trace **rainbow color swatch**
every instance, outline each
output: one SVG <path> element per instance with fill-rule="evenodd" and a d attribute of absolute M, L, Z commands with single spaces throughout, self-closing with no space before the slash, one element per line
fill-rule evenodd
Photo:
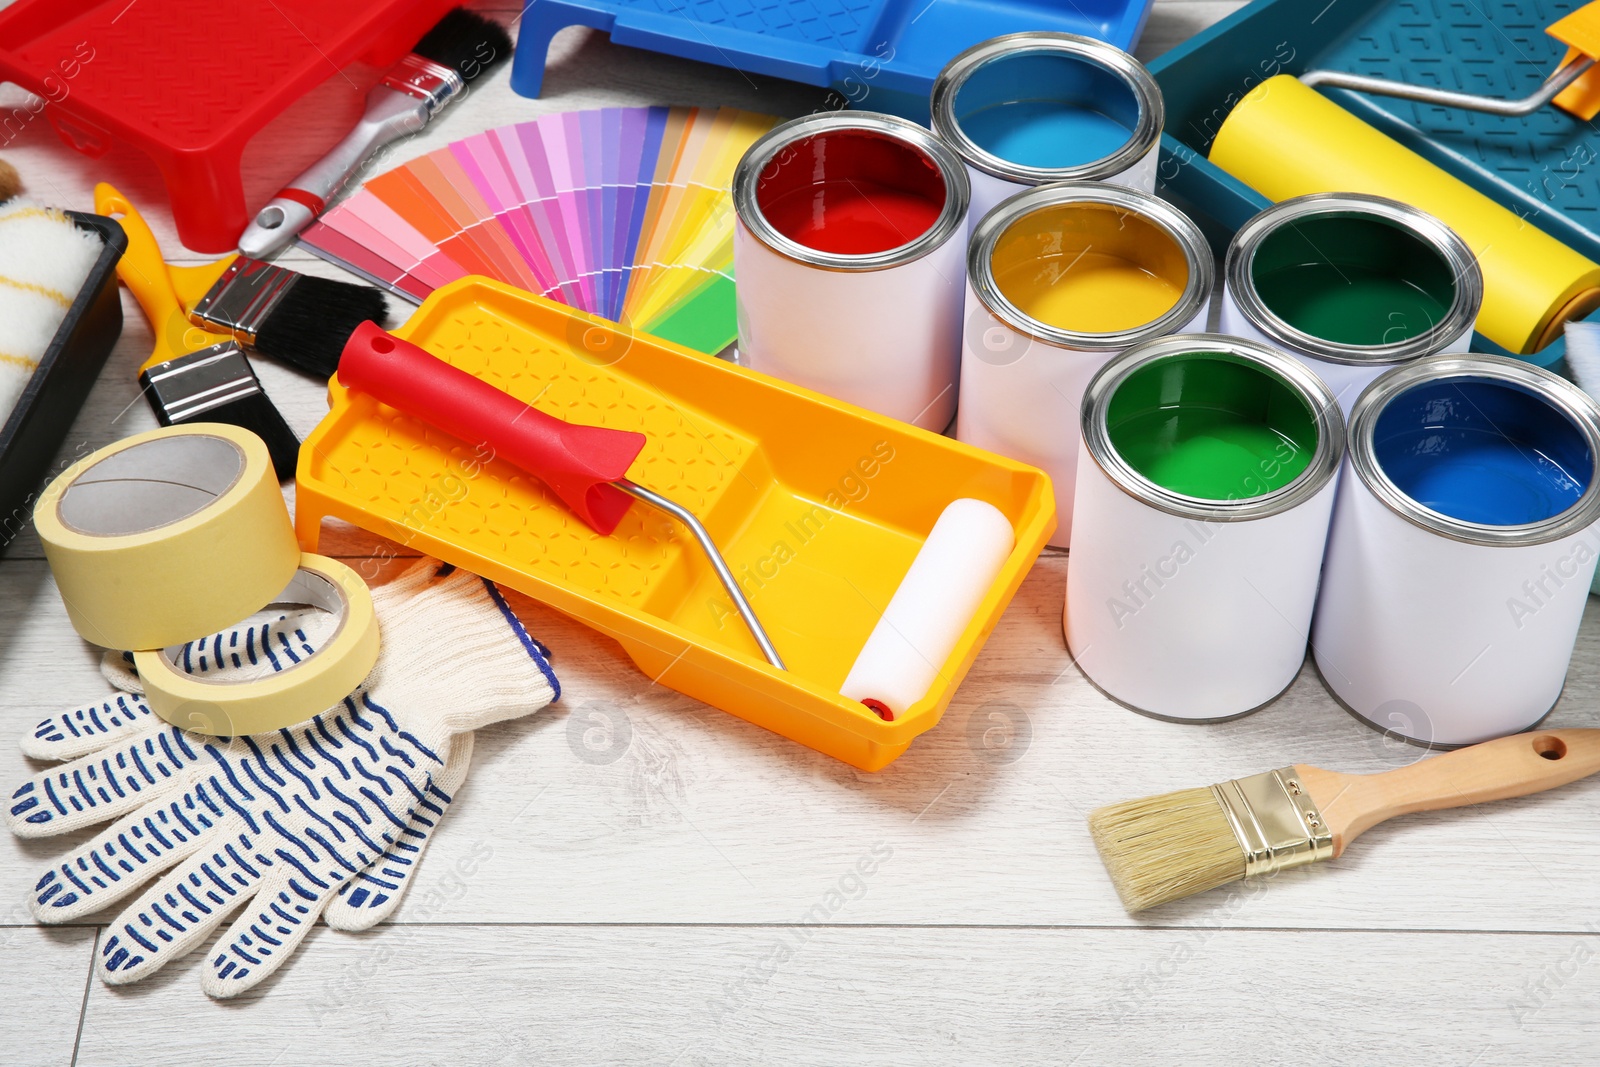
<path fill-rule="evenodd" d="M 470 136 L 375 177 L 306 230 L 300 239 L 311 251 L 417 303 L 435 289 L 467 275 L 484 275 L 707 353 L 719 352 L 736 338 L 732 245 L 734 217 L 729 190 L 736 165 L 751 144 L 780 120 L 739 110 L 653 107 L 599 109 L 555 114 Z"/>

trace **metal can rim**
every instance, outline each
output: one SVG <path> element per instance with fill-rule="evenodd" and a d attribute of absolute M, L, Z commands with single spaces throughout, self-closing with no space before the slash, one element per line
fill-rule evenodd
<path fill-rule="evenodd" d="M 1262 519 L 1281 514 L 1309 500 L 1329 484 L 1337 472 L 1345 452 L 1345 423 L 1337 399 L 1326 383 L 1297 358 L 1258 342 L 1220 334 L 1191 333 L 1166 336 L 1136 346 L 1109 361 L 1087 384 L 1081 409 L 1081 425 L 1087 453 L 1117 488 L 1143 504 L 1177 517 L 1216 522 L 1235 522 Z M 1111 397 L 1133 372 L 1160 359 L 1183 354 L 1213 354 L 1232 361 L 1255 366 L 1295 392 L 1312 411 L 1318 439 L 1306 468 L 1288 484 L 1263 495 L 1232 501 L 1219 501 L 1188 496 L 1160 487 L 1127 464 L 1110 440 L 1107 412 Z"/>
<path fill-rule="evenodd" d="M 1473 327 L 1482 302 L 1484 287 L 1481 271 L 1470 248 L 1447 224 L 1417 207 L 1384 197 L 1357 193 L 1314 193 L 1288 199 L 1268 207 L 1241 226 L 1227 249 L 1224 267 L 1225 288 L 1242 315 L 1269 340 L 1315 358 L 1346 365 L 1367 366 L 1405 362 L 1435 353 Z M 1375 216 L 1406 229 L 1433 249 L 1447 265 L 1455 279 L 1455 298 L 1444 317 L 1428 331 L 1394 344 L 1365 346 L 1328 341 L 1295 328 L 1269 309 L 1256 290 L 1251 268 L 1262 241 L 1287 223 L 1311 216 L 1344 217 Z"/>
<path fill-rule="evenodd" d="M 1428 356 L 1382 374 L 1367 386 L 1353 406 L 1350 419 L 1349 448 L 1352 468 L 1370 491 L 1391 511 L 1417 527 L 1463 543 L 1493 547 L 1519 547 L 1546 544 L 1582 531 L 1600 519 L 1600 405 L 1574 384 L 1552 372 L 1517 359 L 1482 353 Z M 1588 487 L 1570 508 L 1536 523 L 1500 526 L 1458 520 L 1426 507 L 1402 491 L 1383 470 L 1376 457 L 1374 434 L 1377 420 L 1388 403 L 1412 387 L 1444 378 L 1495 381 L 1533 392 L 1567 417 L 1584 437 L 1594 463 Z"/>
<path fill-rule="evenodd" d="M 932 128 L 971 167 L 1007 182 L 1031 185 L 1077 180 L 1102 179 L 1122 173 L 1145 156 L 1159 141 L 1164 122 L 1164 99 L 1159 86 L 1146 67 L 1130 54 L 1106 42 L 1076 34 L 1047 31 L 1024 31 L 985 40 L 956 55 L 936 76 L 930 98 Z M 1026 166 L 1007 161 L 983 149 L 966 134 L 955 114 L 955 99 L 968 79 L 980 68 L 999 59 L 1022 55 L 1060 53 L 1090 62 L 1121 78 L 1134 94 L 1139 116 L 1127 142 L 1108 156 L 1070 167 L 1052 168 Z"/>
<path fill-rule="evenodd" d="M 1095 182 L 1066 182 L 1024 190 L 997 204 L 975 227 L 968 250 L 968 277 L 976 295 L 986 308 L 1009 327 L 1031 338 L 1059 348 L 1093 351 L 1123 349 L 1164 335 L 1189 323 L 1206 305 L 1215 282 L 1215 265 L 1209 245 L 1197 225 L 1178 209 L 1155 195 L 1132 189 Z M 1150 322 L 1124 330 L 1100 333 L 1066 330 L 1032 318 L 1017 307 L 1001 292 L 994 276 L 992 257 L 997 241 L 1011 224 L 1036 210 L 1074 203 L 1103 204 L 1137 213 L 1167 233 L 1184 253 L 1189 274 L 1185 289 L 1173 307 Z"/>
<path fill-rule="evenodd" d="M 970 181 L 961 162 L 951 149 L 929 130 L 909 120 L 886 114 L 852 111 L 815 113 L 778 125 L 750 146 L 736 167 L 732 187 L 732 198 L 738 222 L 771 250 L 793 261 L 831 271 L 862 272 L 882 270 L 918 260 L 942 245 L 964 227 L 970 199 Z M 779 151 L 795 142 L 821 133 L 860 130 L 905 141 L 932 160 L 945 184 L 945 203 L 933 225 L 911 242 L 882 252 L 859 255 L 825 252 L 800 244 L 777 231 L 766 218 L 755 196 L 760 176 Z"/>

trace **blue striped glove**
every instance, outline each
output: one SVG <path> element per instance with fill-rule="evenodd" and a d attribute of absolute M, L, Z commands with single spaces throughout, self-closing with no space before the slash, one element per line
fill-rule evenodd
<path fill-rule="evenodd" d="M 137 981 L 204 942 L 241 904 L 245 907 L 211 952 L 201 985 L 213 997 L 234 997 L 267 978 L 291 954 L 320 914 L 337 928 L 356 930 L 374 926 L 396 908 L 435 826 L 468 773 L 473 729 L 540 709 L 560 692 L 543 648 L 530 637 L 492 584 L 426 559 L 373 594 L 383 642 L 379 662 L 365 684 L 342 703 L 294 729 L 229 739 L 195 734 L 171 726 L 151 713 L 123 656 L 108 653 L 105 672 L 123 691 L 109 700 L 46 719 L 22 742 L 25 755 L 71 761 L 31 779 L 14 792 L 7 820 L 18 837 L 41 837 L 117 820 L 39 879 L 28 904 L 41 923 L 75 921 L 141 890 L 141 895 L 112 922 L 99 948 L 98 971 L 109 985 Z M 192 643 L 179 662 L 192 673 L 256 677 L 295 663 L 331 633 L 333 619 L 321 612 L 300 612 Z"/>

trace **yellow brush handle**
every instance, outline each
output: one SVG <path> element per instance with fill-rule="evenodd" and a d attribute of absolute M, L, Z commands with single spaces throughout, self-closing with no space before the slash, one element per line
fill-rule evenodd
<path fill-rule="evenodd" d="M 1585 315 L 1600 302 L 1600 266 L 1382 133 L 1291 76 L 1281 74 L 1262 83 L 1244 97 L 1224 121 L 1209 153 L 1210 161 L 1274 201 L 1318 192 L 1362 192 L 1410 203 L 1439 218 L 1457 232 L 1478 257 L 1486 291 L 1477 323 L 1477 331 L 1515 354 L 1536 351 L 1555 337 L 1565 319 Z"/>
<path fill-rule="evenodd" d="M 1600 772 L 1600 729 L 1553 729 L 1509 736 L 1426 759 L 1391 771 L 1369 775 L 1345 774 L 1308 766 L 1295 767 L 1333 833 L 1335 856 L 1366 829 L 1390 818 L 1414 812 L 1466 806 L 1531 794 L 1554 788 Z"/>
<path fill-rule="evenodd" d="M 181 306 L 186 313 L 190 312 L 201 300 L 236 258 L 237 254 L 231 254 L 218 261 L 208 264 L 184 267 L 167 264 L 168 275 Z"/>
<path fill-rule="evenodd" d="M 106 183 L 98 183 L 94 191 L 95 213 L 119 219 L 129 245 L 115 268 L 119 278 L 135 296 L 149 321 L 155 340 L 153 352 L 141 370 L 227 339 L 226 335 L 216 334 L 192 326 L 154 236 L 139 212 L 118 190 Z"/>

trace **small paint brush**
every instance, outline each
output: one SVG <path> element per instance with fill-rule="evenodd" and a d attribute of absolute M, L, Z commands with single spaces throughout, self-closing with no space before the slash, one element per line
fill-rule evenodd
<path fill-rule="evenodd" d="M 138 379 L 161 425 L 169 426 L 192 422 L 224 422 L 253 432 L 266 443 L 278 478 L 284 480 L 294 477 L 299 449 L 298 439 L 264 391 L 247 358 L 236 342 L 229 340 L 144 367 Z"/>
<path fill-rule="evenodd" d="M 294 477 L 300 442 L 264 391 L 240 345 L 229 337 L 190 325 L 172 275 L 148 226 L 131 202 L 110 185 L 101 182 L 95 188 L 95 213 L 118 219 L 129 243 L 116 268 L 119 277 L 136 298 L 149 321 L 153 338 L 153 352 L 140 369 L 139 381 L 157 419 L 165 426 L 194 421 L 229 423 L 254 432 L 265 441 L 280 479 Z"/>
<path fill-rule="evenodd" d="M 230 257 L 219 278 L 196 300 L 188 300 L 186 278 L 201 268 L 173 268 L 175 286 L 195 325 L 231 336 L 241 344 L 324 379 L 332 377 L 344 346 L 356 327 L 367 321 L 384 322 L 389 311 L 384 295 L 373 287 L 306 275 L 245 256 Z"/>
<path fill-rule="evenodd" d="M 230 255 L 212 263 L 192 266 L 163 265 L 173 295 L 190 322 L 220 340 L 230 337 L 245 348 L 274 358 L 325 380 L 333 374 L 346 341 L 361 322 L 386 320 L 389 308 L 383 293 L 369 286 L 306 275 L 249 257 Z"/>
<path fill-rule="evenodd" d="M 1531 794 L 1564 785 L 1600 771 L 1600 729 L 1558 729 L 1499 738 L 1378 774 L 1344 774 L 1301 764 L 1223 783 L 1101 807 L 1089 815 L 1089 829 L 1114 885 L 1127 910 L 1132 913 L 1238 881 L 1340 856 L 1359 834 L 1394 816 L 1470 805 Z"/>
<path fill-rule="evenodd" d="M 358 125 L 331 151 L 277 194 L 254 218 L 241 235 L 238 248 L 245 257 L 268 258 L 289 245 L 321 212 L 377 149 L 424 128 L 438 112 L 463 93 L 468 84 L 509 57 L 513 46 L 507 30 L 486 17 L 458 7 L 449 11 L 369 93 L 366 110 Z"/>

